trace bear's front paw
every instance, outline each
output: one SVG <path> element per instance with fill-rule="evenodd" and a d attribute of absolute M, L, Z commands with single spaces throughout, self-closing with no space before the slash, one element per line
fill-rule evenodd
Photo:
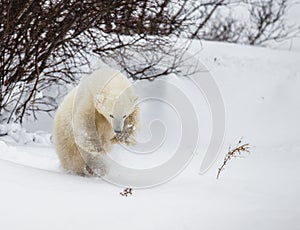
<path fill-rule="evenodd" d="M 84 151 L 88 153 L 94 154 L 102 152 L 102 148 L 100 147 L 98 143 L 92 143 L 87 141 L 87 142 L 80 144 L 76 143 L 76 144 L 79 149 Z"/>
<path fill-rule="evenodd" d="M 108 172 L 107 167 L 106 168 L 103 164 L 102 166 L 97 168 L 93 168 L 93 169 L 87 165 L 86 166 L 84 169 L 84 174 L 88 176 L 97 176 L 101 177 L 107 175 Z"/>
<path fill-rule="evenodd" d="M 86 168 L 85 169 L 86 175 L 101 176 L 99 177 L 106 175 L 108 172 L 108 168 L 105 162 L 105 156 L 102 154 L 96 153 L 92 153 L 94 154 L 88 153 L 90 154 L 85 155 Z"/>

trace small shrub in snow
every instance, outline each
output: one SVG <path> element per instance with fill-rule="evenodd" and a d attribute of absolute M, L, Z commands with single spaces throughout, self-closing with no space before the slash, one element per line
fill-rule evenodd
<path fill-rule="evenodd" d="M 120 193 L 121 196 L 126 196 L 126 198 L 129 194 L 132 195 L 132 188 L 126 188 L 121 192 Z"/>
<path fill-rule="evenodd" d="M 219 179 L 220 174 L 224 169 L 224 168 L 228 162 L 230 160 L 235 157 L 239 156 L 243 153 L 250 153 L 249 148 L 250 150 L 250 145 L 248 143 L 244 144 L 242 144 L 242 140 L 240 139 L 237 144 L 235 148 L 231 149 L 230 147 L 229 150 L 224 159 L 223 163 L 219 169 L 218 168 L 217 179 Z"/>

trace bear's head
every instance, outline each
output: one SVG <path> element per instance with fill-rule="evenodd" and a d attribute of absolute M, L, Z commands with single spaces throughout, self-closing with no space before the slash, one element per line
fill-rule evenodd
<path fill-rule="evenodd" d="M 124 127 L 124 123 L 126 119 L 130 114 L 134 112 L 136 105 L 136 104 L 138 97 L 134 95 L 130 94 L 126 94 L 116 95 L 115 96 L 111 95 L 101 94 L 102 93 L 96 95 L 95 102 L 96 109 L 99 113 L 105 117 L 107 121 L 111 124 L 112 130 L 117 134 L 122 132 Z"/>

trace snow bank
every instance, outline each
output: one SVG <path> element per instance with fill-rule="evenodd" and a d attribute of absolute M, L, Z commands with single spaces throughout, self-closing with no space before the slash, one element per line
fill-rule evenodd
<path fill-rule="evenodd" d="M 208 142 L 207 133 L 210 129 L 211 124 L 207 115 L 203 115 L 200 124 L 205 143 L 199 146 L 199 152 L 185 171 L 173 180 L 161 186 L 145 190 L 134 190 L 132 196 L 126 198 L 119 195 L 121 189 L 96 178 L 84 178 L 66 174 L 60 167 L 52 146 L 37 145 L 32 141 L 33 137 L 23 130 L 16 129 L 16 133 L 10 134 L 12 138 L 28 145 L 23 145 L 1 138 L 0 145 L 0 179 L 1 183 L 0 210 L 0 226 L 4 229 L 81 229 L 85 228 L 128 229 L 254 229 L 286 229 L 295 230 L 299 228 L 300 200 L 299 196 L 300 186 L 299 180 L 300 144 L 299 120 L 300 114 L 300 53 L 211 42 L 204 42 L 198 57 L 204 62 L 211 72 L 220 88 L 225 103 L 226 113 L 226 134 L 223 152 L 210 170 L 205 175 L 198 175 L 200 164 Z M 221 174 L 220 180 L 216 180 L 217 169 L 221 164 L 229 144 L 233 145 L 242 137 L 253 146 L 250 155 L 230 161 Z M 195 42 L 190 51 L 199 50 L 199 44 Z M 199 108 L 199 114 L 206 113 L 204 106 Z M 195 102 L 199 102 L 199 98 L 195 97 Z"/>
<path fill-rule="evenodd" d="M 9 137 L 5 139 L 13 140 L 16 143 L 22 145 L 30 143 L 35 143 L 45 145 L 51 145 L 52 143 L 51 138 L 51 134 L 47 132 L 43 131 L 28 132 L 25 128 L 21 127 L 21 125 L 12 123 L 10 124 L 0 124 L 0 136 L 5 136 Z"/>

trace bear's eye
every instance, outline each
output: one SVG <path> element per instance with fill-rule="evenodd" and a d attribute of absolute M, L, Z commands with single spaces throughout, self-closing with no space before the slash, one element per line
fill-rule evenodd
<path fill-rule="evenodd" d="M 122 117 L 125 118 L 127 116 L 125 115 Z"/>
<path fill-rule="evenodd" d="M 112 118 L 114 118 L 112 114 L 108 115 Z"/>

